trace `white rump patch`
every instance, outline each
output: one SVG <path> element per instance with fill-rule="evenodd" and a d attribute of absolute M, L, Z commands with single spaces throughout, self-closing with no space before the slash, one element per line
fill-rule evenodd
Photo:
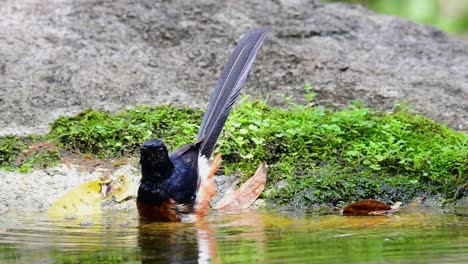
<path fill-rule="evenodd" d="M 200 202 L 205 199 L 204 195 L 207 195 L 203 192 L 199 192 L 200 188 L 205 185 L 206 185 L 208 180 L 208 176 L 211 170 L 211 165 L 208 160 L 204 155 L 200 155 L 198 159 L 198 174 L 200 178 L 199 188 L 197 191 L 195 205 L 195 211 L 199 210 Z"/>
<path fill-rule="evenodd" d="M 209 172 L 210 172 L 211 168 L 211 166 L 208 159 L 203 155 L 200 155 L 198 159 L 198 172 L 201 182 L 200 181 L 200 186 L 207 180 Z"/>

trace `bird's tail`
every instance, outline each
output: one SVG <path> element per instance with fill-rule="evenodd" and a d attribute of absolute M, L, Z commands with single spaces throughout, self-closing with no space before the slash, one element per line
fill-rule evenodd
<path fill-rule="evenodd" d="M 255 58 L 270 28 L 255 29 L 247 33 L 239 42 L 231 54 L 213 93 L 209 104 L 204 115 L 197 138 L 198 140 L 202 140 L 202 144 L 200 149 L 202 155 L 209 159 L 213 151 L 215 145 L 222 130 L 233 105 L 240 92 Z"/>

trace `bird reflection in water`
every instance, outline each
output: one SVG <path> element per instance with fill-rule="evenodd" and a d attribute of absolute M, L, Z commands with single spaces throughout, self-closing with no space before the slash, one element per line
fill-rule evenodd
<path fill-rule="evenodd" d="M 196 223 L 147 223 L 141 222 L 139 227 L 138 242 L 141 252 L 141 263 L 220 263 L 217 253 L 216 239 L 214 229 L 205 221 L 201 221 Z"/>

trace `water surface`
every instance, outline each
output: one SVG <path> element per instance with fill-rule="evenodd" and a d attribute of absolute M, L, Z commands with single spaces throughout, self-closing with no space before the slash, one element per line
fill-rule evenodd
<path fill-rule="evenodd" d="M 0 216 L 0 263 L 197 263 L 365 263 L 468 263 L 468 217 L 448 214 L 420 212 L 390 216 L 368 217 L 346 217 L 338 215 L 317 216 L 313 215 L 295 216 L 287 213 L 259 211 L 252 210 L 240 213 L 227 213 L 211 212 L 204 222 L 188 224 L 140 223 L 134 213 L 123 213 L 107 214 L 86 219 L 54 219 L 43 213 L 7 213 Z"/>

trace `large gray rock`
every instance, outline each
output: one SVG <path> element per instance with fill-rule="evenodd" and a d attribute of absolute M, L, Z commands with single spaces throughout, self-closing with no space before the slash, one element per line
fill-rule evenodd
<path fill-rule="evenodd" d="M 257 97 L 268 97 L 273 103 L 280 104 L 282 100 L 280 93 L 304 102 L 304 79 L 315 87 L 320 103 L 339 108 L 355 98 L 380 109 L 389 109 L 398 101 L 409 100 L 412 107 L 422 113 L 459 130 L 468 131 L 468 42 L 448 35 L 437 29 L 408 22 L 398 18 L 376 14 L 358 6 L 339 4 L 321 4 L 317 1 L 287 0 L 274 1 L 270 0 L 224 1 L 208 0 L 193 2 L 184 0 L 164 1 L 145 0 L 83 1 L 62 0 L 34 1 L 0 0 L 0 134 L 13 133 L 18 134 L 47 131 L 49 122 L 61 115 L 75 113 L 87 107 L 116 111 L 139 104 L 155 104 L 169 103 L 180 105 L 205 106 L 227 57 L 236 42 L 248 29 L 262 25 L 271 25 L 273 30 L 260 53 L 244 91 Z"/>

